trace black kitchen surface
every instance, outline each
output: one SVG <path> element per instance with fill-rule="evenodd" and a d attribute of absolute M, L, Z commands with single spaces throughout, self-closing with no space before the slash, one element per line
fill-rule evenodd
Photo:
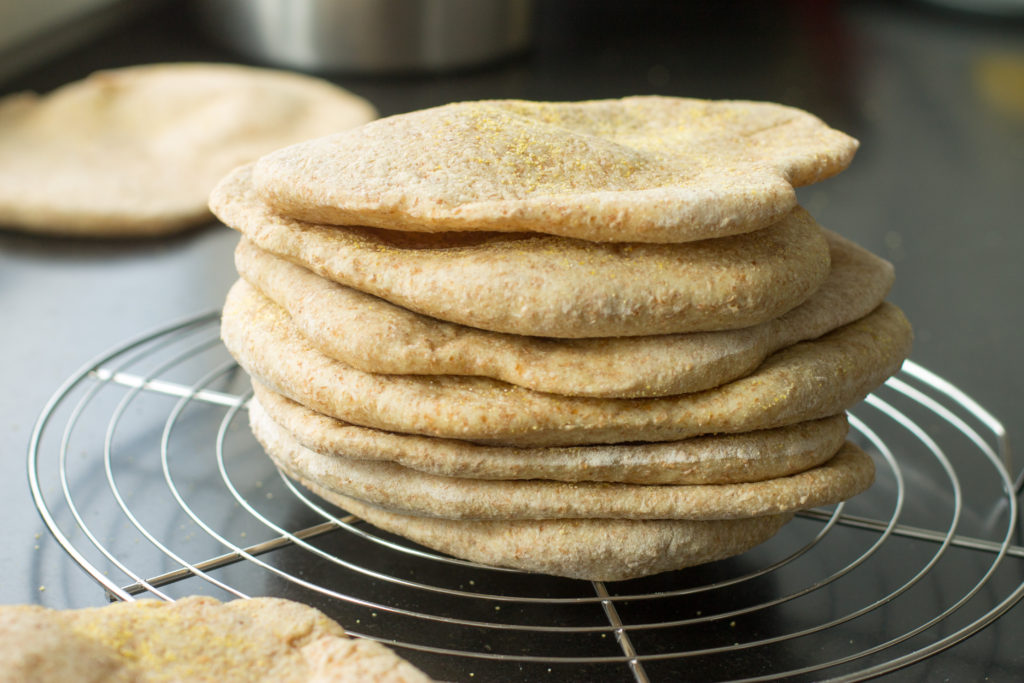
<path fill-rule="evenodd" d="M 781 676 L 801 680 L 880 675 L 890 680 L 1019 680 L 1024 678 L 1024 607 L 1014 606 L 1024 578 L 1024 548 L 1013 524 L 1015 497 L 998 464 L 1022 441 L 1021 294 L 1024 289 L 1024 19 L 968 13 L 921 3 L 728 3 L 709 8 L 696 4 L 539 1 L 531 50 L 521 56 L 456 73 L 391 76 L 330 75 L 389 115 L 455 100 L 494 98 L 567 100 L 649 94 L 769 100 L 802 107 L 862 141 L 850 170 L 800 192 L 801 203 L 823 224 L 894 262 L 898 278 L 889 299 L 904 309 L 916 330 L 912 362 L 892 384 L 852 411 L 855 437 L 876 459 L 879 474 L 874 488 L 841 508 L 801 514 L 772 541 L 732 560 L 629 582 L 595 584 L 466 566 L 373 530 L 280 479 L 247 432 L 244 406 L 247 384 L 217 340 L 216 311 L 233 279 L 234 232 L 216 223 L 169 239 L 94 241 L 0 233 L 0 446 L 3 455 L 0 602 L 81 608 L 105 603 L 111 595 L 281 595 L 318 605 L 355 633 L 399 644 L 401 654 L 442 680 L 717 680 Z M 240 61 L 196 28 L 193 15 L 175 3 L 132 18 L 83 45 L 0 84 L 0 91 L 47 90 L 101 68 L 158 61 Z M 59 535 L 98 576 L 92 577 L 66 551 L 35 510 L 33 485 Z M 1011 480 L 1024 466 L 1019 456 L 1008 465 Z"/>

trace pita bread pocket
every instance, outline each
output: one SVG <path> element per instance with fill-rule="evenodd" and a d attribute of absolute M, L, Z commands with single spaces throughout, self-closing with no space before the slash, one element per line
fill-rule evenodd
<path fill-rule="evenodd" d="M 750 328 L 704 333 L 564 340 L 495 333 L 442 321 L 405 310 L 384 300 L 325 279 L 261 249 L 243 238 L 236 249 L 235 260 L 239 275 L 284 309 L 305 337 L 322 353 L 366 372 L 386 374 L 468 375 L 490 377 L 535 390 L 564 395 L 634 398 L 690 393 L 714 387 L 750 373 L 772 352 L 803 340 L 812 339 L 868 314 L 882 302 L 893 280 L 893 266 L 841 237 L 825 231 L 830 247 L 831 270 L 827 279 L 807 301 L 782 316 Z"/>
<path fill-rule="evenodd" d="M 0 226 L 32 232 L 100 237 L 158 235 L 176 231 L 208 221 L 207 195 L 220 178 L 234 167 L 284 145 L 358 125 L 375 118 L 376 112 L 368 102 L 326 81 L 287 72 L 223 64 L 180 63 L 138 66 L 97 72 L 43 96 L 21 92 L 0 101 Z"/>
<path fill-rule="evenodd" d="M 632 98 L 565 103 L 506 100 L 457 103 L 381 119 L 358 129 L 299 144 L 268 154 L 258 162 L 253 176 L 260 195 L 279 213 L 318 223 L 368 226 L 407 231 L 477 231 L 543 232 L 594 241 L 678 243 L 755 231 L 777 221 L 797 205 L 793 188 L 836 175 L 850 163 L 858 142 L 803 111 L 771 103 L 655 97 Z"/>
<path fill-rule="evenodd" d="M 241 280 L 230 290 L 222 317 L 222 337 L 228 349 L 250 375 L 284 395 L 316 411 L 350 423 L 385 430 L 495 444 L 526 446 L 562 446 L 640 441 L 673 441 L 710 433 L 733 433 L 767 429 L 835 415 L 846 410 L 899 369 L 910 348 L 912 335 L 904 315 L 894 306 L 885 302 L 871 314 L 818 339 L 793 345 L 770 356 L 753 374 L 717 388 L 698 393 L 650 399 L 609 399 L 568 397 L 542 393 L 480 377 L 374 375 L 358 371 L 315 350 L 297 330 L 284 311 Z"/>
<path fill-rule="evenodd" d="M 629 336 L 739 328 L 770 320 L 804 302 L 829 275 L 829 250 L 820 227 L 799 207 L 768 228 L 753 233 L 686 244 L 602 244 L 539 234 L 418 234 L 362 228 L 320 226 L 277 215 L 254 194 L 247 168 L 240 168 L 224 179 L 211 194 L 210 207 L 219 218 L 261 248 L 307 268 L 321 276 L 429 316 L 482 329 L 515 334 L 557 337 Z"/>

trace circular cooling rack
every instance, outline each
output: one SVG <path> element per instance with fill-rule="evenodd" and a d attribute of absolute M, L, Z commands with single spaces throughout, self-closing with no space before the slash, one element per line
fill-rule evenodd
<path fill-rule="evenodd" d="M 446 557 L 380 531 L 294 485 L 278 473 L 247 430 L 248 380 L 219 342 L 218 313 L 210 313 L 138 338 L 92 362 L 60 387 L 38 419 L 28 453 L 29 482 L 40 514 L 60 544 L 115 600 L 207 594 L 223 599 L 260 595 L 287 597 L 316 606 L 339 621 L 350 633 L 388 643 L 434 678 L 444 680 L 731 680 L 818 679 L 859 680 L 904 667 L 952 646 L 996 620 L 1023 597 L 1024 548 L 1017 537 L 1017 493 L 1004 430 L 998 421 L 952 385 L 912 362 L 850 412 L 851 437 L 874 457 L 878 472 L 873 488 L 843 505 L 802 512 L 773 539 L 736 558 L 643 579 L 612 583 L 578 581 L 492 568 Z"/>

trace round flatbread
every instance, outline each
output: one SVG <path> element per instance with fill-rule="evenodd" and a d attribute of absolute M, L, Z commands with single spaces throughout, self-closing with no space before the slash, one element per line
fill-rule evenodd
<path fill-rule="evenodd" d="M 56 611 L 36 606 L 0 606 L 0 680 L 63 683 L 70 681 L 230 681 L 298 683 L 308 681 L 371 680 L 386 683 L 427 683 L 431 679 L 378 642 L 347 637 L 341 627 L 316 609 L 291 601 L 273 598 L 257 598 L 221 603 L 214 598 L 195 596 L 168 603 L 151 600 L 118 603 L 98 608 Z"/>
<path fill-rule="evenodd" d="M 327 457 L 390 462 L 439 476 L 487 479 L 544 479 L 570 482 L 595 481 L 641 484 L 718 484 L 760 481 L 804 471 L 829 459 L 841 446 L 849 429 L 844 414 L 776 429 L 727 435 L 717 435 L 670 442 L 539 448 L 488 446 L 463 441 L 388 432 L 349 424 L 311 410 L 276 393 L 253 380 L 254 399 L 249 405 L 252 420 L 263 419 L 263 413 L 293 436 L 303 446 Z"/>
<path fill-rule="evenodd" d="M 260 195 L 280 213 L 318 223 L 371 226 L 408 231 L 512 231 L 543 232 L 594 241 L 679 243 L 753 231 L 775 222 L 797 205 L 793 187 L 812 183 L 840 172 L 851 160 L 858 142 L 799 109 L 769 103 L 633 96 L 625 99 L 562 103 L 513 101 L 462 102 L 386 118 L 351 131 L 296 145 L 271 153 L 258 161 L 254 176 Z"/>
<path fill-rule="evenodd" d="M 357 370 L 317 351 L 299 332 L 282 309 L 241 280 L 230 290 L 223 312 L 221 335 L 229 351 L 249 374 L 284 395 L 316 411 L 350 423 L 392 431 L 504 445 L 556 446 L 643 441 L 673 441 L 710 433 L 736 433 L 772 428 L 830 416 L 843 412 L 898 370 L 910 350 L 912 335 L 909 323 L 898 308 L 886 302 L 866 317 L 815 340 L 797 344 L 772 354 L 754 373 L 717 388 L 693 394 L 649 399 L 611 399 L 567 397 L 533 391 L 480 377 L 374 375 Z"/>
<path fill-rule="evenodd" d="M 372 105 L 330 82 L 288 72 L 222 64 L 157 64 L 96 72 L 85 79 L 64 86 L 44 96 L 24 92 L 0 100 L 0 226 L 39 233 L 97 236 L 155 235 L 169 233 L 210 220 L 206 198 L 219 179 L 230 170 L 281 146 L 363 124 L 377 116 Z"/>
<path fill-rule="evenodd" d="M 263 413 L 252 412 L 250 421 L 254 435 L 278 467 L 290 476 L 314 483 L 322 490 L 331 491 L 404 514 L 455 519 L 554 519 L 577 518 L 641 519 L 732 519 L 766 516 L 841 502 L 867 489 L 874 478 L 873 460 L 849 441 L 821 465 L 792 475 L 751 483 L 692 485 L 650 485 L 594 482 L 560 482 L 534 479 L 513 481 L 448 477 L 428 474 L 390 462 L 360 460 L 334 455 L 323 455 L 302 446 L 294 437 Z"/>
<path fill-rule="evenodd" d="M 275 214 L 257 196 L 250 181 L 250 169 L 243 166 L 225 178 L 211 194 L 210 205 L 217 217 L 261 248 L 307 268 L 321 276 L 431 317 L 493 331 L 524 335 L 571 338 L 645 335 L 742 328 L 775 318 L 805 301 L 829 276 L 829 248 L 819 225 L 799 207 L 768 228 L 752 233 L 685 244 L 602 244 L 539 234 L 417 234 L 374 229 L 315 225 Z"/>
<path fill-rule="evenodd" d="M 616 519 L 474 520 L 454 520 L 399 514 L 338 494 L 320 489 L 315 484 L 303 482 L 310 490 L 375 526 L 441 552 L 478 563 L 593 581 L 618 581 L 650 575 L 714 561 L 737 555 L 771 538 L 792 518 L 791 514 L 731 520 L 620 520 Z"/>
<path fill-rule="evenodd" d="M 366 372 L 388 374 L 466 375 L 490 377 L 535 390 L 563 395 L 630 398 L 684 394 L 714 387 L 750 373 L 772 352 L 803 340 L 815 338 L 869 314 L 884 300 L 894 278 L 892 265 L 838 235 L 825 231 L 830 248 L 831 271 L 825 282 L 807 301 L 781 316 L 753 327 L 735 330 L 686 334 L 565 340 L 490 332 L 426 317 L 318 276 L 241 239 L 234 256 L 239 275 L 284 309 L 305 337 L 322 353 Z"/>

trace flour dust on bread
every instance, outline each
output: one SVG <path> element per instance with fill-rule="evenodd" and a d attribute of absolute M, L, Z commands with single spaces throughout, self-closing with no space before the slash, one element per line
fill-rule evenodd
<path fill-rule="evenodd" d="M 291 146 L 261 158 L 253 174 L 260 195 L 279 213 L 318 223 L 371 226 L 413 232 L 482 231 L 543 232 L 594 241 L 678 243 L 749 232 L 774 223 L 796 206 L 794 186 L 808 185 L 838 173 L 848 165 L 858 145 L 855 140 L 799 109 L 763 102 L 713 101 L 668 97 L 635 97 L 583 102 L 531 102 L 507 100 L 456 103 L 385 118 L 359 129 Z"/>

